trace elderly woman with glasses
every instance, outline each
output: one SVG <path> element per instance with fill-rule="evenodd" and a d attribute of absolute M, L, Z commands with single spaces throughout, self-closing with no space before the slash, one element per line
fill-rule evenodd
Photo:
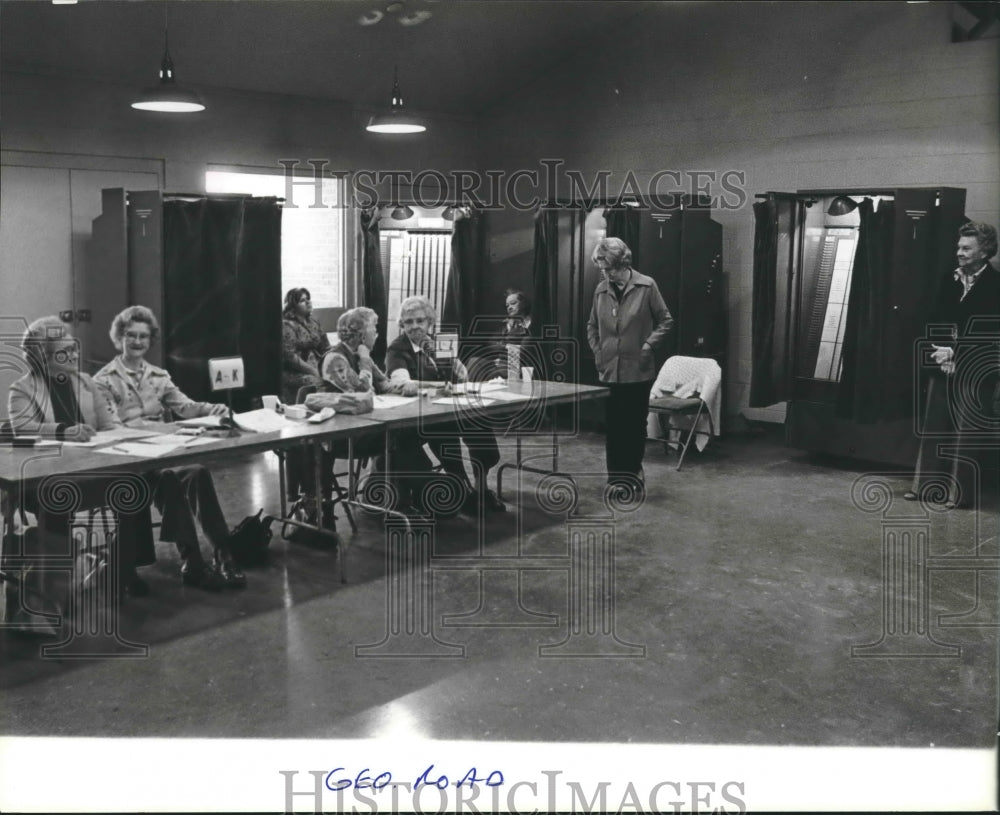
<path fill-rule="evenodd" d="M 951 329 L 950 341 L 938 340 L 931 355 L 920 447 L 911 488 L 902 497 L 914 501 L 933 495 L 940 497 L 946 510 L 978 507 L 976 462 L 967 460 L 976 456 L 972 442 L 1000 418 L 1000 363 L 996 350 L 996 335 L 988 333 L 1000 317 L 1000 272 L 989 262 L 998 252 L 997 228 L 985 223 L 969 222 L 959 228 L 956 249 L 957 268 L 944 274 L 929 324 L 946 325 Z M 962 454 L 939 455 L 938 451 L 944 442 Z M 945 489 L 933 489 L 942 483 L 942 475 L 947 478 Z"/>
<path fill-rule="evenodd" d="M 88 442 L 98 432 L 122 426 L 113 399 L 86 374 L 79 371 L 79 346 L 68 325 L 54 315 L 33 320 L 23 336 L 21 347 L 29 371 L 11 385 L 8 397 L 9 420 L 14 435 L 34 435 L 57 440 Z M 54 546 L 53 553 L 68 551 L 65 543 L 75 510 L 105 506 L 108 493 L 120 476 L 87 475 L 71 477 L 79 507 L 58 507 L 32 489 L 25 494 L 25 508 L 38 516 L 45 540 Z M 140 501 L 128 513 L 115 506 L 119 532 L 116 568 L 122 595 L 142 596 L 148 593 L 148 587 L 135 573 L 135 565 L 152 563 L 155 558 L 148 506 Z M 36 569 L 34 577 L 40 583 L 33 588 L 45 595 L 49 572 Z"/>
<path fill-rule="evenodd" d="M 371 308 L 357 307 L 344 312 L 338 319 L 338 340 L 324 356 L 320 364 L 322 383 L 317 396 L 306 398 L 309 406 L 322 407 L 325 393 L 357 393 L 417 395 L 419 386 L 414 382 L 392 382 L 372 358 L 370 352 L 378 337 L 378 316 Z M 402 431 L 392 434 L 390 441 L 394 473 L 423 474 L 430 469 L 430 460 L 423 451 L 421 442 L 414 431 Z M 384 471 L 383 442 L 381 435 L 372 435 L 355 441 L 355 456 L 376 458 L 376 470 Z M 420 487 L 419 479 L 414 475 L 397 477 L 397 487 L 401 495 L 401 505 L 415 505 L 411 497 Z M 334 444 L 334 455 L 343 458 L 346 454 L 346 445 Z"/>
<path fill-rule="evenodd" d="M 609 394 L 606 405 L 606 466 L 610 485 L 631 477 L 644 482 L 643 459 L 650 392 L 657 373 L 655 353 L 663 344 L 674 323 L 655 281 L 631 268 L 632 254 L 628 246 L 619 238 L 604 238 L 599 241 L 592 254 L 592 259 L 603 277 L 596 287 L 587 327 L 588 343 L 593 353 L 600 382 L 608 386 Z"/>
<path fill-rule="evenodd" d="M 428 440 L 429 445 L 445 471 L 456 478 L 466 491 L 465 508 L 471 512 L 477 512 L 481 501 L 486 510 L 493 512 L 503 512 L 507 509 L 494 492 L 487 487 L 487 472 L 499 462 L 500 456 L 495 434 L 492 429 L 484 428 L 460 437 L 458 426 L 440 425 Z M 442 380 L 445 376 L 435 360 L 433 333 L 437 318 L 436 310 L 430 300 L 422 296 L 412 296 L 402 302 L 398 323 L 403 332 L 386 348 L 386 370 L 392 382 L 399 383 Z M 470 484 L 463 460 L 453 452 L 460 449 L 459 438 L 466 444 L 473 467 L 475 487 Z M 460 360 L 454 359 L 452 377 L 461 383 L 468 379 L 468 371 Z"/>
<path fill-rule="evenodd" d="M 183 561 L 181 573 L 184 585 L 215 591 L 224 588 L 243 588 L 247 579 L 236 565 L 230 547 L 230 531 L 219 502 L 211 473 L 202 465 L 188 465 L 146 473 L 146 478 L 152 489 L 154 502 L 162 515 L 161 540 L 175 541 Z M 111 396 L 123 424 L 134 427 L 159 428 L 175 416 L 183 418 L 226 414 L 225 405 L 192 400 L 175 385 L 167 371 L 146 361 L 145 356 L 159 334 L 158 322 L 151 310 L 143 306 L 130 306 L 114 318 L 109 334 L 120 354 L 97 373 L 95 380 Z M 194 518 L 199 518 L 202 529 L 214 547 L 213 567 L 207 564 L 201 553 Z"/>

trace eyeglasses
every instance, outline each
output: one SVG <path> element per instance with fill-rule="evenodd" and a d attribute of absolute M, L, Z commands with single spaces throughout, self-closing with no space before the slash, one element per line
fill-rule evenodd
<path fill-rule="evenodd" d="M 130 331 L 125 333 L 125 337 L 130 340 L 139 341 L 146 341 L 150 340 L 151 334 L 149 333 L 144 333 L 138 332 Z"/>

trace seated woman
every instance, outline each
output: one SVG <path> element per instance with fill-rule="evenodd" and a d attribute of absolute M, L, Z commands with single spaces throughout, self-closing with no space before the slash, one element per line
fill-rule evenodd
<path fill-rule="evenodd" d="M 403 384 L 414 381 L 441 381 L 443 375 L 434 358 L 433 332 L 437 317 L 435 307 L 426 297 L 412 296 L 401 303 L 399 322 L 402 333 L 388 346 L 386 356 L 386 370 L 392 383 Z M 459 427 L 451 425 L 441 425 L 436 428 L 437 432 L 426 439 L 445 470 L 465 485 L 467 491 L 466 506 L 468 510 L 477 510 L 480 499 L 488 511 L 503 512 L 507 508 L 487 486 L 487 472 L 499 462 L 499 452 L 494 432 L 488 428 L 479 429 L 474 435 L 467 434 L 460 439 L 466 444 L 473 467 L 476 487 L 471 486 L 461 456 L 446 451 L 459 449 Z M 459 382 L 467 381 L 468 373 L 463 363 L 455 358 L 453 365 L 453 377 Z"/>
<path fill-rule="evenodd" d="M 490 378 L 497 376 L 507 377 L 508 362 L 514 361 L 517 378 L 521 375 L 520 367 L 536 367 L 533 357 L 531 322 L 531 301 L 521 289 L 507 289 L 504 296 L 504 309 L 507 313 L 507 317 L 500 326 L 500 341 L 491 347 L 488 356 L 495 362 L 486 369 Z M 512 361 L 512 348 L 517 348 L 517 357 Z M 486 378 L 480 374 L 476 379 Z"/>
<path fill-rule="evenodd" d="M 358 307 L 344 312 L 338 320 L 339 341 L 325 355 L 321 364 L 322 385 L 320 389 L 321 394 L 307 399 L 307 405 L 322 407 L 323 400 L 322 393 L 393 393 L 405 396 L 416 396 L 419 388 L 415 382 L 403 382 L 393 383 L 371 358 L 370 349 L 376 343 L 378 315 L 370 308 Z M 402 508 L 420 509 L 419 492 L 423 477 L 431 469 L 431 463 L 414 431 L 402 431 L 393 434 L 390 440 L 393 472 Z M 355 441 L 354 450 L 356 456 L 376 458 L 376 470 L 384 470 L 382 436 L 375 434 Z M 347 450 L 335 446 L 335 456 L 344 457 Z"/>
<path fill-rule="evenodd" d="M 211 473 L 203 465 L 187 465 L 147 473 L 145 477 L 152 490 L 153 500 L 162 516 L 160 540 L 175 541 L 183 561 L 182 578 L 184 584 L 209 590 L 245 587 L 247 578 L 236 566 L 229 547 L 230 531 L 219 503 Z M 174 384 L 168 372 L 147 362 L 144 357 L 160 332 L 154 313 L 144 306 L 132 306 L 119 313 L 113 320 L 110 332 L 112 342 L 122 353 L 99 371 L 94 380 L 111 396 L 121 421 L 127 426 L 146 427 L 155 426 L 171 419 L 171 413 L 181 418 L 226 414 L 226 407 L 220 404 L 197 402 L 190 399 Z M 201 552 L 194 520 L 196 515 L 214 550 L 214 566 L 207 565 Z"/>
<path fill-rule="evenodd" d="M 295 404 L 300 388 L 320 385 L 319 362 L 329 346 L 327 336 L 318 322 L 312 316 L 311 294 L 307 288 L 292 288 L 286 294 L 282 317 L 282 367 L 281 400 L 287 404 Z M 299 451 L 291 451 L 286 458 L 286 490 L 289 501 L 293 502 L 299 499 L 303 468 Z"/>
<path fill-rule="evenodd" d="M 12 384 L 8 396 L 8 413 L 14 435 L 37 435 L 50 439 L 87 442 L 96 432 L 122 426 L 114 402 L 89 376 L 79 371 L 79 342 L 73 338 L 70 327 L 56 316 L 38 318 L 29 325 L 20 346 L 30 371 Z M 119 476 L 84 475 L 71 477 L 80 500 L 74 508 L 54 508 L 33 490 L 24 495 L 24 508 L 37 516 L 42 530 L 41 545 L 63 553 L 68 550 L 65 543 L 75 510 L 105 506 L 108 490 Z M 122 595 L 145 596 L 149 586 L 136 575 L 135 565 L 152 563 L 155 559 L 148 503 L 129 512 L 115 511 L 118 527 L 118 550 L 114 565 L 118 575 L 118 586 Z M 31 588 L 44 596 L 49 596 L 52 571 L 34 570 L 32 574 L 36 582 Z"/>

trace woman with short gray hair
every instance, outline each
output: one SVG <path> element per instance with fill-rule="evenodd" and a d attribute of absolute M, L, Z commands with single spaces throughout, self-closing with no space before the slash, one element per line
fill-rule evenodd
<path fill-rule="evenodd" d="M 587 328 L 588 343 L 593 353 L 600 382 L 609 388 L 609 396 L 606 403 L 606 463 L 609 485 L 631 477 L 644 481 L 643 462 L 650 390 L 657 374 L 655 352 L 662 347 L 673 324 L 673 320 L 654 280 L 631 267 L 632 253 L 623 240 L 613 237 L 600 239 L 592 254 L 592 260 L 601 272 L 602 278 L 595 290 Z"/>

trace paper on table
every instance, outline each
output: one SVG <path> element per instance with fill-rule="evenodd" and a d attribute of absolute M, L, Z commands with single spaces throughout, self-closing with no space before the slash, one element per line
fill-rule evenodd
<path fill-rule="evenodd" d="M 235 423 L 241 429 L 254 432 L 271 432 L 299 426 L 299 424 L 283 417 L 272 411 L 265 408 L 234 414 Z"/>
<path fill-rule="evenodd" d="M 407 397 L 396 395 L 374 395 L 374 410 L 395 408 L 415 401 L 416 397 Z"/>
<path fill-rule="evenodd" d="M 493 403 L 494 399 L 485 399 L 475 396 L 460 395 L 451 397 L 444 397 L 433 400 L 433 404 L 452 405 L 467 408 L 472 408 L 486 406 Z"/>
<path fill-rule="evenodd" d="M 193 436 L 174 433 L 161 435 L 141 440 L 137 440 L 137 444 L 153 446 L 194 446 L 200 444 L 209 443 L 220 440 L 214 436 Z"/>
<path fill-rule="evenodd" d="M 209 415 L 195 418 L 182 420 L 176 423 L 183 427 L 194 427 L 217 428 L 223 427 L 228 425 L 228 417 L 224 417 L 219 415 Z"/>
<path fill-rule="evenodd" d="M 528 400 L 532 397 L 528 394 L 522 394 L 504 390 L 502 391 L 491 391 L 491 400 L 510 401 Z"/>
<path fill-rule="evenodd" d="M 149 442 L 134 442 L 126 441 L 118 444 L 98 449 L 94 452 L 110 454 L 128 455 L 140 458 L 157 458 L 183 446 L 182 444 L 157 444 Z"/>
<path fill-rule="evenodd" d="M 122 426 L 96 432 L 89 442 L 82 442 L 66 441 L 65 444 L 72 446 L 93 447 L 122 440 L 144 438 L 158 435 L 159 431 L 155 429 L 146 429 Z"/>
<path fill-rule="evenodd" d="M 506 389 L 507 385 L 505 381 L 492 381 L 488 382 L 469 382 L 457 384 L 453 386 L 453 393 L 457 395 L 465 393 L 473 394 L 489 392 Z"/>

